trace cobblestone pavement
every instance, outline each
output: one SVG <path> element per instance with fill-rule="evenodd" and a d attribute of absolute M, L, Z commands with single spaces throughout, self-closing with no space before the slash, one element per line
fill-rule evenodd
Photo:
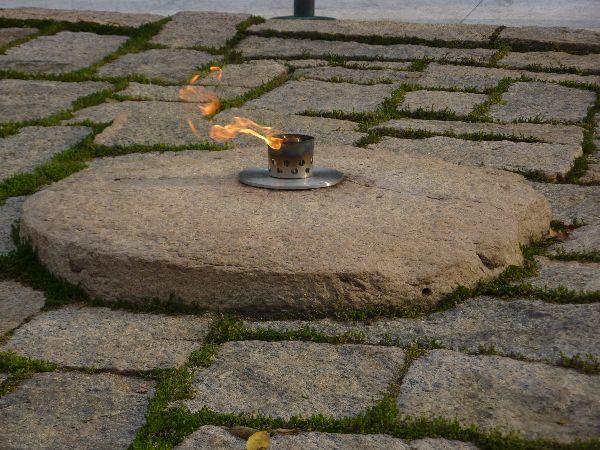
<path fill-rule="evenodd" d="M 170 18 L 133 14 L 0 9 L 0 448 L 166 448 L 241 449 L 268 435 L 273 449 L 535 449 L 600 448 L 600 33 L 588 30 L 468 25 L 263 20 L 244 14 L 181 12 Z M 240 186 L 234 172 L 265 157 L 259 141 L 245 134 L 224 145 L 207 137 L 212 126 L 229 124 L 238 115 L 284 131 L 311 134 L 317 138 L 316 159 L 344 170 L 348 178 L 335 188 L 301 193 L 277 193 Z M 199 82 L 180 90 L 196 74 Z"/>

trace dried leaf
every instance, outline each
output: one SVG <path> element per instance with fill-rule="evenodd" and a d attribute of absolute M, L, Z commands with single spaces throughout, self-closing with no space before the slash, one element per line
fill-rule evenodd
<path fill-rule="evenodd" d="M 251 435 L 248 439 L 246 445 L 246 450 L 265 450 L 269 449 L 270 443 L 269 433 L 265 431 L 260 431 Z"/>
<path fill-rule="evenodd" d="M 231 428 L 230 427 L 229 431 L 231 434 L 242 439 L 247 440 L 252 435 L 259 431 L 259 430 L 253 428 L 242 426 L 235 426 Z"/>

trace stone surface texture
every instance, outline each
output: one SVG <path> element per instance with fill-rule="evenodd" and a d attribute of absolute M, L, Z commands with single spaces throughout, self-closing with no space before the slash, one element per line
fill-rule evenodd
<path fill-rule="evenodd" d="M 5 351 L 10 350 L 31 358 L 49 361 L 64 367 L 92 368 L 119 371 L 147 370 L 179 366 L 184 364 L 192 351 L 201 346 L 210 325 L 210 318 L 200 316 L 169 316 L 157 314 L 134 313 L 97 307 L 68 306 L 63 308 L 46 312 L 38 316 L 17 330 L 1 348 Z"/>
<path fill-rule="evenodd" d="M 33 120 L 48 116 L 70 108 L 72 102 L 81 97 L 112 87 L 110 83 L 88 81 L 84 82 L 67 82 L 36 80 L 16 80 L 6 79 L 0 81 L 0 122 Z"/>
<path fill-rule="evenodd" d="M 423 45 L 405 44 L 383 45 L 374 45 L 355 42 L 300 39 L 267 38 L 258 36 L 249 36 L 239 43 L 237 48 L 247 58 L 325 58 L 332 54 L 348 58 L 363 59 L 401 60 L 427 59 L 450 62 L 473 62 L 484 63 L 488 62 L 495 52 L 489 49 L 472 49 L 429 47 Z"/>
<path fill-rule="evenodd" d="M 304 32 L 314 32 L 331 35 L 340 35 L 348 37 L 363 36 L 361 37 L 374 36 L 388 38 L 406 38 L 436 41 L 442 41 L 459 42 L 463 44 L 488 44 L 493 33 L 497 27 L 493 25 L 438 24 L 405 23 L 401 22 L 380 20 L 376 21 L 339 20 L 329 23 L 325 27 L 320 23 L 313 20 L 292 20 L 270 19 L 264 23 L 252 26 L 249 31 L 258 33 L 266 31 L 271 31 L 291 33 Z"/>
<path fill-rule="evenodd" d="M 251 88 L 256 88 L 270 81 L 287 73 L 287 69 L 285 65 L 279 62 L 271 60 L 261 60 L 259 61 L 252 61 L 241 64 L 233 64 L 225 65 L 220 72 L 216 71 L 210 72 L 207 76 L 200 79 L 197 84 L 203 86 L 231 86 Z"/>
<path fill-rule="evenodd" d="M 21 383 L 15 391 L 0 397 L 0 447 L 4 449 L 91 448 L 127 448 L 133 441 L 139 428 L 144 424 L 148 401 L 153 394 L 153 381 L 134 378 L 128 378 L 111 374 L 87 374 L 72 372 L 60 373 L 37 373 Z"/>
<path fill-rule="evenodd" d="M 359 69 L 379 69 L 402 70 L 409 70 L 412 65 L 410 62 L 388 61 L 345 61 L 345 67 Z"/>
<path fill-rule="evenodd" d="M 499 39 L 510 43 L 526 45 L 531 44 L 536 45 L 543 44 L 557 48 L 568 50 L 575 49 L 587 49 L 596 51 L 600 51 L 600 32 L 596 30 L 575 29 L 560 27 L 547 27 L 525 26 L 523 27 L 509 27 L 505 28 L 500 32 Z"/>
<path fill-rule="evenodd" d="M 396 86 L 392 84 L 364 85 L 345 83 L 333 83 L 315 80 L 306 80 L 304 81 L 290 81 L 254 100 L 247 102 L 244 106 L 251 109 L 266 109 L 286 113 L 299 113 L 307 111 L 341 111 L 346 113 L 375 111 L 380 104 L 391 95 Z"/>
<path fill-rule="evenodd" d="M 421 74 L 418 72 L 404 72 L 396 70 L 385 69 L 381 70 L 367 69 L 354 69 L 337 66 L 323 67 L 309 68 L 297 70 L 294 74 L 297 78 L 304 79 L 313 79 L 325 81 L 330 81 L 330 80 L 361 84 L 365 84 L 410 82 L 417 79 Z"/>
<path fill-rule="evenodd" d="M 600 225 L 586 225 L 576 229 L 569 233 L 568 238 L 564 241 L 556 244 L 551 247 L 551 250 L 555 253 L 581 253 L 600 252 Z"/>
<path fill-rule="evenodd" d="M 127 36 L 103 35 L 86 32 L 79 32 L 63 31 L 53 35 L 41 36 L 20 45 L 8 49 L 4 55 L 0 55 L 0 69 L 32 73 L 47 73 L 58 74 L 70 72 L 87 67 L 98 62 L 111 53 L 117 50 L 128 38 Z"/>
<path fill-rule="evenodd" d="M 329 335 L 340 335 L 348 333 L 364 337 L 364 343 L 375 344 L 390 343 L 403 346 L 416 342 L 428 343 L 435 340 L 443 347 L 459 351 L 477 352 L 484 348 L 494 348 L 500 355 L 524 357 L 530 360 L 559 362 L 563 356 L 590 355 L 600 359 L 600 339 L 595 329 L 600 316 L 600 306 L 596 304 L 557 305 L 530 299 L 503 300 L 486 297 L 479 297 L 461 304 L 450 310 L 432 314 L 422 319 L 381 319 L 367 324 L 335 321 L 327 319 L 316 321 L 268 321 L 246 322 L 247 327 L 253 329 L 270 329 L 284 332 L 308 328 Z"/>
<path fill-rule="evenodd" d="M 398 348 L 356 345 L 336 345 L 294 341 L 271 342 L 257 341 L 227 342 L 221 346 L 217 357 L 211 366 L 197 371 L 193 382 L 194 398 L 183 402 L 194 412 L 206 407 L 218 412 L 268 416 L 288 419 L 293 416 L 307 418 L 317 414 L 338 418 L 354 416 L 373 406 L 382 399 L 403 365 L 404 351 Z"/>
<path fill-rule="evenodd" d="M 319 164 L 344 171 L 348 179 L 333 189 L 297 192 L 276 192 L 248 187 L 236 181 L 240 168 L 265 165 L 264 147 L 236 149 L 225 152 L 188 152 L 123 156 L 94 162 L 90 168 L 46 188 L 26 200 L 20 229 L 52 272 L 87 290 L 94 297 L 129 299 L 140 302 L 150 298 L 167 299 L 174 295 L 184 302 L 219 310 L 283 311 L 290 309 L 327 309 L 343 299 L 348 307 L 433 302 L 460 284 L 467 286 L 500 273 L 507 265 L 522 263 L 521 245 L 547 234 L 550 217 L 549 204 L 517 175 L 485 169 L 455 166 L 436 159 L 355 148 L 321 145 L 318 152 Z M 307 218 L 305 222 L 290 221 L 287 211 Z"/>
<path fill-rule="evenodd" d="M 527 172 L 538 171 L 551 179 L 564 176 L 571 168 L 574 160 L 582 154 L 581 147 L 575 144 L 558 144 L 515 142 L 506 140 L 500 141 L 481 141 L 465 140 L 449 137 L 438 136 L 422 139 L 405 139 L 385 137 L 378 143 L 369 145 L 370 149 L 386 150 L 438 158 L 451 163 L 462 165 L 481 166 L 520 172 Z"/>
<path fill-rule="evenodd" d="M 488 97 L 482 94 L 455 92 L 418 90 L 405 93 L 404 101 L 397 108 L 401 110 L 415 111 L 419 110 L 430 111 L 446 111 L 461 116 L 466 116 L 471 113 L 475 106 L 485 102 Z"/>
<path fill-rule="evenodd" d="M 500 103 L 492 105 L 490 112 L 493 119 L 504 122 L 523 121 L 530 119 L 545 121 L 580 122 L 586 117 L 588 109 L 594 104 L 596 96 L 593 91 L 570 88 L 553 84 L 533 82 L 518 82 L 511 85 L 503 95 Z"/>
<path fill-rule="evenodd" d="M 434 120 L 406 119 L 394 119 L 377 125 L 374 129 L 390 129 L 401 131 L 421 130 L 437 134 L 472 134 L 504 136 L 510 141 L 514 138 L 525 139 L 537 139 L 544 142 L 581 145 L 583 138 L 583 128 L 572 125 L 542 124 L 523 123 L 505 124 Z"/>
<path fill-rule="evenodd" d="M 600 54 L 577 55 L 561 52 L 510 52 L 497 63 L 500 67 L 521 68 L 527 68 L 531 66 L 539 68 L 565 70 L 563 69 L 577 70 L 586 73 L 598 73 L 600 70 Z"/>
<path fill-rule="evenodd" d="M 9 28 L 0 28 L 0 47 L 4 46 L 15 40 L 25 38 L 39 31 L 38 29 L 34 28 L 20 28 L 13 27 Z M 0 9 L 0 17 L 2 11 Z"/>
<path fill-rule="evenodd" d="M 23 203 L 26 197 L 24 195 L 19 197 L 11 197 L 7 198 L 4 204 L 0 205 L 0 255 L 7 253 L 16 249 L 12 237 L 12 232 L 13 226 L 18 224 L 21 216 Z"/>
<path fill-rule="evenodd" d="M 99 69 L 98 74 L 103 77 L 126 77 L 139 75 L 151 80 L 169 83 L 184 83 L 189 80 L 199 67 L 205 66 L 216 57 L 203 51 L 189 50 L 155 49 L 151 49 L 142 52 L 126 54 Z"/>
<path fill-rule="evenodd" d="M 48 161 L 55 155 L 72 147 L 80 142 L 87 136 L 92 133 L 92 129 L 88 127 L 75 126 L 71 127 L 29 127 L 21 128 L 18 133 L 5 138 L 0 138 L 0 182 L 16 174 L 31 171 L 40 165 Z"/>
<path fill-rule="evenodd" d="M 470 356 L 447 350 L 433 350 L 429 355 L 419 359 L 412 364 L 403 380 L 397 406 L 401 416 L 430 417 L 441 417 L 458 420 L 464 427 L 473 424 L 484 429 L 497 428 L 505 432 L 520 431 L 526 439 L 543 438 L 566 442 L 597 437 L 600 424 L 600 400 L 597 393 L 600 389 L 600 377 L 585 375 L 572 370 L 548 366 L 544 364 L 523 362 L 498 356 Z"/>
<path fill-rule="evenodd" d="M 564 223 L 568 225 L 573 223 L 600 224 L 600 186 L 583 186 L 563 184 L 537 183 L 532 183 L 532 186 L 546 197 L 549 202 L 552 212 L 553 219 Z"/>
<path fill-rule="evenodd" d="M 542 257 L 535 257 L 539 267 L 539 275 L 524 281 L 542 289 L 550 289 L 565 288 L 572 291 L 583 292 L 600 292 L 600 263 L 592 263 L 573 261 L 557 261 Z"/>
<path fill-rule="evenodd" d="M 12 281 L 0 281 L 0 318 L 0 335 L 1 335 L 19 326 L 23 321 L 39 311 L 44 305 L 45 301 L 45 297 L 43 293 L 32 289 L 19 283 Z"/>
<path fill-rule="evenodd" d="M 209 95 L 204 92 L 213 93 L 221 100 L 230 100 L 242 95 L 249 91 L 249 88 L 230 86 L 206 86 L 201 90 L 196 87 L 193 88 L 197 95 L 180 95 L 181 86 L 165 86 L 153 84 L 130 82 L 124 90 L 118 92 L 118 95 L 125 96 L 129 99 L 178 102 L 201 103 L 205 103 Z"/>
<path fill-rule="evenodd" d="M 103 11 L 68 10 L 39 8 L 33 7 L 24 7 L 20 8 L 4 8 L 0 9 L 0 17 L 12 19 L 33 20 L 54 20 L 78 23 L 79 22 L 89 22 L 104 25 L 131 27 L 138 27 L 142 25 L 162 19 L 162 16 L 153 14 L 139 14 Z"/>
<path fill-rule="evenodd" d="M 229 39 L 233 38 L 237 31 L 237 25 L 250 17 L 248 14 L 236 14 L 213 12 L 199 12 L 183 11 L 172 16 L 172 18 L 152 40 L 153 43 L 165 45 L 169 47 L 188 48 L 198 46 L 216 48 L 224 47 Z"/>

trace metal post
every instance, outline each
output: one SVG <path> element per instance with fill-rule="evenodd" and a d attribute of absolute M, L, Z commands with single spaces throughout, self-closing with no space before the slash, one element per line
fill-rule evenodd
<path fill-rule="evenodd" d="M 315 0 L 294 0 L 294 16 L 304 18 L 310 17 L 314 17 L 315 4 Z"/>

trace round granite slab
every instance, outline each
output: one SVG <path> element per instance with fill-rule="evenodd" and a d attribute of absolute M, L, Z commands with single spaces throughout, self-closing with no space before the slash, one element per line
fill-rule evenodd
<path fill-rule="evenodd" d="M 336 147 L 316 144 L 315 164 L 343 170 L 347 178 L 335 187 L 306 191 L 275 191 L 242 185 L 236 177 L 241 169 L 266 164 L 266 148 L 258 147 L 216 152 L 193 151 L 176 153 L 132 155 L 95 161 L 90 167 L 31 196 L 24 204 L 21 233 L 37 250 L 40 258 L 53 273 L 81 286 L 93 296 L 142 302 L 149 299 L 174 300 L 218 310 L 277 313 L 292 310 L 327 310 L 337 307 L 395 306 L 433 303 L 460 284 L 468 286 L 497 274 L 508 265 L 523 262 L 519 246 L 548 232 L 551 211 L 544 197 L 525 184 L 522 177 L 505 172 L 455 165 L 435 159 L 387 151 L 372 151 L 351 147 Z"/>

